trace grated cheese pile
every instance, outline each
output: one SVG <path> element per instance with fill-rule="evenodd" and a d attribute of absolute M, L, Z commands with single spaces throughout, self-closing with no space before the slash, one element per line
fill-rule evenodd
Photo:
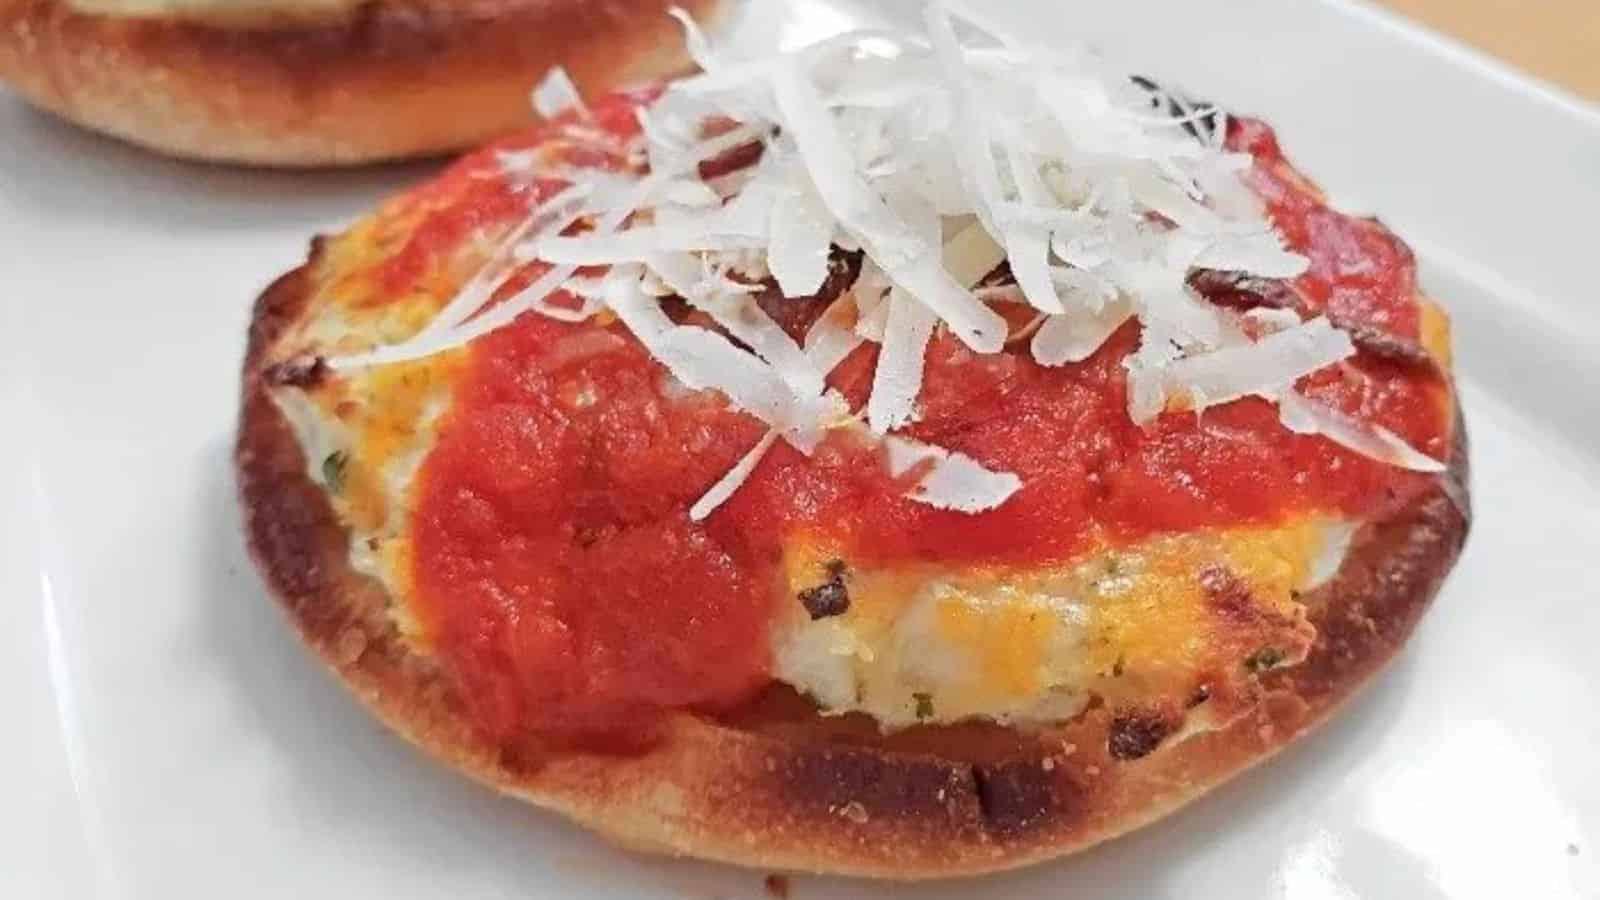
<path fill-rule="evenodd" d="M 891 473 L 923 472 L 906 496 L 935 506 L 977 513 L 1000 505 L 1022 485 L 1014 474 L 987 470 L 969 457 L 892 434 L 916 420 L 925 349 L 936 328 L 946 328 L 977 353 L 995 353 L 1023 338 L 1037 363 L 1053 366 L 1084 360 L 1131 317 L 1141 325 L 1141 346 L 1128 358 L 1129 414 L 1143 425 L 1168 408 L 1196 410 L 1251 395 L 1276 401 L 1287 429 L 1316 434 L 1397 466 L 1436 471 L 1442 466 L 1386 430 L 1354 420 L 1293 392 L 1295 380 L 1353 354 L 1351 339 L 1324 319 L 1260 315 L 1253 340 L 1237 315 L 1202 301 L 1185 282 L 1195 266 L 1286 279 L 1304 272 L 1308 260 L 1287 250 L 1239 175 L 1251 158 L 1223 149 L 1224 114 L 1115 71 L 1089 52 L 1036 48 L 1017 36 L 990 31 L 951 1 L 926 6 L 924 34 L 852 31 L 789 53 L 746 60 L 718 56 L 688 15 L 674 9 L 702 74 L 676 82 L 639 114 L 642 133 L 625 151 L 643 163 L 640 176 L 573 170 L 571 186 L 533 211 L 429 325 L 405 342 L 328 362 L 339 369 L 416 359 L 464 344 L 530 311 L 575 322 L 609 309 L 684 386 L 714 389 L 770 427 L 768 433 L 690 511 L 698 521 L 734 493 L 777 439 L 809 454 L 829 428 L 852 428 L 883 441 Z M 864 251 L 861 274 L 798 344 L 761 310 L 750 281 L 770 275 L 786 297 L 813 297 L 827 279 L 832 248 Z M 827 374 L 864 340 L 881 345 L 868 404 L 857 411 L 826 385 Z M 532 94 L 540 114 L 588 113 L 565 73 L 557 69 Z M 530 259 L 552 267 L 517 295 L 485 308 L 494 289 Z M 755 142 L 763 146 L 757 162 L 704 180 L 699 164 Z M 660 301 L 676 294 L 735 337 L 670 321 Z M 1034 314 L 1027 328 L 1013 332 L 995 306 L 1022 304 Z M 1001 262 L 1009 262 L 1015 285 L 978 286 Z M 509 175 L 532 166 L 531 158 L 502 154 Z M 549 302 L 558 289 L 582 302 L 576 307 Z M 606 267 L 602 276 L 576 274 L 582 267 Z"/>

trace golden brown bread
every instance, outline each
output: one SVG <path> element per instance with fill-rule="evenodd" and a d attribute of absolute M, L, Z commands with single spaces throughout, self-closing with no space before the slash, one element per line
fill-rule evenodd
<path fill-rule="evenodd" d="M 575 751 L 510 753 L 479 737 L 468 724 L 461 700 L 427 660 L 408 650 L 384 612 L 387 596 L 379 584 L 349 568 L 347 536 L 320 489 L 307 478 L 303 453 L 267 393 L 261 374 L 266 350 L 307 303 L 313 281 L 309 265 L 281 278 L 257 302 L 245 365 L 237 463 L 249 542 L 258 563 L 302 636 L 348 685 L 393 728 L 431 754 L 500 790 L 563 813 L 628 846 L 755 866 L 912 879 L 967 874 L 1010 868 L 1071 852 L 1153 821 L 1280 749 L 1326 717 L 1396 654 L 1457 557 L 1469 523 L 1465 436 L 1458 422 L 1448 475 L 1398 514 L 1363 528 L 1334 580 L 1305 598 L 1318 638 L 1304 664 L 1263 673 L 1264 697 L 1257 711 L 1218 730 L 1168 742 L 1155 752 L 1146 724 L 1097 705 L 1064 727 L 1035 737 L 995 726 L 919 727 L 888 738 L 847 718 L 822 720 L 800 699 L 778 688 L 748 709 L 715 719 L 680 712 L 669 721 L 657 745 L 629 754 Z"/>
<path fill-rule="evenodd" d="M 84 126 L 180 157 L 269 166 L 332 166 L 444 153 L 477 144 L 530 121 L 529 90 L 553 65 L 564 64 L 585 94 L 682 71 L 688 66 L 667 0 L 372 0 L 343 0 L 306 11 L 288 2 L 225 15 L 208 6 L 190 12 L 131 16 L 88 12 L 66 0 L 0 0 L 0 77 L 29 101 Z M 702 21 L 715 20 L 724 8 L 723 0 L 682 0 L 681 4 Z"/>

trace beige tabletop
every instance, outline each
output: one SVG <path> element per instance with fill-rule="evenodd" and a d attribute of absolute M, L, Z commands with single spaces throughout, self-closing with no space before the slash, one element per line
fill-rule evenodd
<path fill-rule="evenodd" d="M 1553 83 L 1574 94 L 1600 101 L 1600 0 L 1378 0 L 1383 5 L 1474 46 L 1537 77 Z"/>

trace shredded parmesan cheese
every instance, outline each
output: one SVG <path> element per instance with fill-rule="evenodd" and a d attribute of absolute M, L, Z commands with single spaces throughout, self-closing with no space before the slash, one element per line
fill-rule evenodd
<path fill-rule="evenodd" d="M 1383 427 L 1360 422 L 1335 410 L 1316 403 L 1293 392 L 1287 392 L 1279 399 L 1280 417 L 1285 427 L 1299 434 L 1319 434 L 1351 450 L 1401 468 L 1422 472 L 1443 472 L 1446 468 L 1443 463 L 1411 447 L 1401 438 Z"/>
<path fill-rule="evenodd" d="M 587 119 L 588 111 L 576 87 L 565 68 L 557 66 L 549 71 L 545 77 L 533 90 L 531 97 L 532 104 L 536 112 L 545 119 L 552 119 L 570 110 L 576 110 Z"/>
<path fill-rule="evenodd" d="M 408 341 L 329 361 L 336 369 L 399 362 L 459 347 L 528 313 L 577 322 L 609 309 L 685 387 L 715 390 L 769 427 L 765 437 L 690 509 L 698 521 L 731 496 L 777 439 L 810 453 L 825 430 L 865 417 L 867 440 L 883 440 L 892 475 L 928 467 L 907 497 L 943 508 L 975 513 L 998 506 L 1022 486 L 1015 474 L 988 471 L 971 458 L 894 434 L 915 420 L 926 348 L 938 329 L 946 329 L 978 354 L 1024 340 L 1037 363 L 1053 367 L 1085 360 L 1130 319 L 1142 329 L 1139 349 L 1127 358 L 1129 415 L 1141 424 L 1168 410 L 1195 410 L 1253 395 L 1279 402 L 1283 425 L 1407 469 L 1436 470 L 1439 464 L 1390 433 L 1312 403 L 1292 391 L 1296 380 L 1355 352 L 1349 337 L 1321 318 L 1302 323 L 1292 314 L 1251 314 L 1264 336 L 1251 340 L 1235 315 L 1205 303 L 1186 283 L 1196 266 L 1282 280 L 1305 272 L 1307 260 L 1288 250 L 1239 176 L 1251 159 L 1223 149 L 1224 113 L 1135 79 L 1123 78 L 1086 50 L 1036 51 L 1021 37 L 988 31 L 954 0 L 935 0 L 925 6 L 925 32 L 854 31 L 790 52 L 746 60 L 722 55 L 682 10 L 673 10 L 702 74 L 677 82 L 636 114 L 643 133 L 623 150 L 642 164 L 634 174 L 581 170 L 560 172 L 571 185 L 515 226 L 437 316 Z M 864 251 L 860 275 L 798 344 L 763 310 L 772 290 L 786 298 L 812 297 L 827 283 L 833 248 Z M 856 411 L 825 384 L 828 373 L 865 340 L 881 344 L 868 403 Z M 534 107 L 544 117 L 588 113 L 571 79 L 558 67 L 533 92 Z M 545 263 L 544 274 L 516 296 L 490 303 L 505 277 L 532 259 Z M 671 295 L 708 314 L 721 330 L 675 325 L 660 306 Z M 702 179 L 699 165 L 736 149 L 755 162 Z M 1024 302 L 1036 312 L 1027 327 L 1014 334 L 993 306 Z M 537 164 L 537 154 L 501 154 L 501 168 L 525 174 Z M 1016 284 L 983 281 L 1006 263 Z"/>
<path fill-rule="evenodd" d="M 778 431 L 770 430 L 749 451 L 690 508 L 689 514 L 691 521 L 701 521 L 730 497 L 749 477 L 778 437 Z"/>
<path fill-rule="evenodd" d="M 868 406 L 868 419 L 873 431 L 881 435 L 914 421 L 916 395 L 920 387 L 926 347 L 936 322 L 931 312 L 897 288 L 890 292 L 886 304 L 888 308 L 880 353 Z"/>
<path fill-rule="evenodd" d="M 975 513 L 999 506 L 1022 486 L 1021 478 L 1011 473 L 990 471 L 969 456 L 900 437 L 891 437 L 885 440 L 890 474 L 897 477 L 907 474 L 916 466 L 931 463 L 927 471 L 905 495 L 910 498 L 940 508 Z"/>

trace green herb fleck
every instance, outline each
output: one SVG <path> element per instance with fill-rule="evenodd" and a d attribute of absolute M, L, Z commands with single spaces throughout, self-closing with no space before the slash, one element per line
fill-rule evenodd
<path fill-rule="evenodd" d="M 334 451 L 324 458 L 321 468 L 323 479 L 328 489 L 334 493 L 339 493 L 343 489 L 349 457 L 345 451 Z"/>
<path fill-rule="evenodd" d="M 916 718 L 919 720 L 930 718 L 934 715 L 934 709 L 931 694 L 923 692 L 916 692 L 911 695 L 916 703 L 915 712 Z"/>
<path fill-rule="evenodd" d="M 1254 653 L 1244 661 L 1245 668 L 1251 672 L 1258 673 L 1272 668 L 1280 664 L 1285 658 L 1286 654 L 1282 650 L 1272 647 L 1264 647 Z"/>

